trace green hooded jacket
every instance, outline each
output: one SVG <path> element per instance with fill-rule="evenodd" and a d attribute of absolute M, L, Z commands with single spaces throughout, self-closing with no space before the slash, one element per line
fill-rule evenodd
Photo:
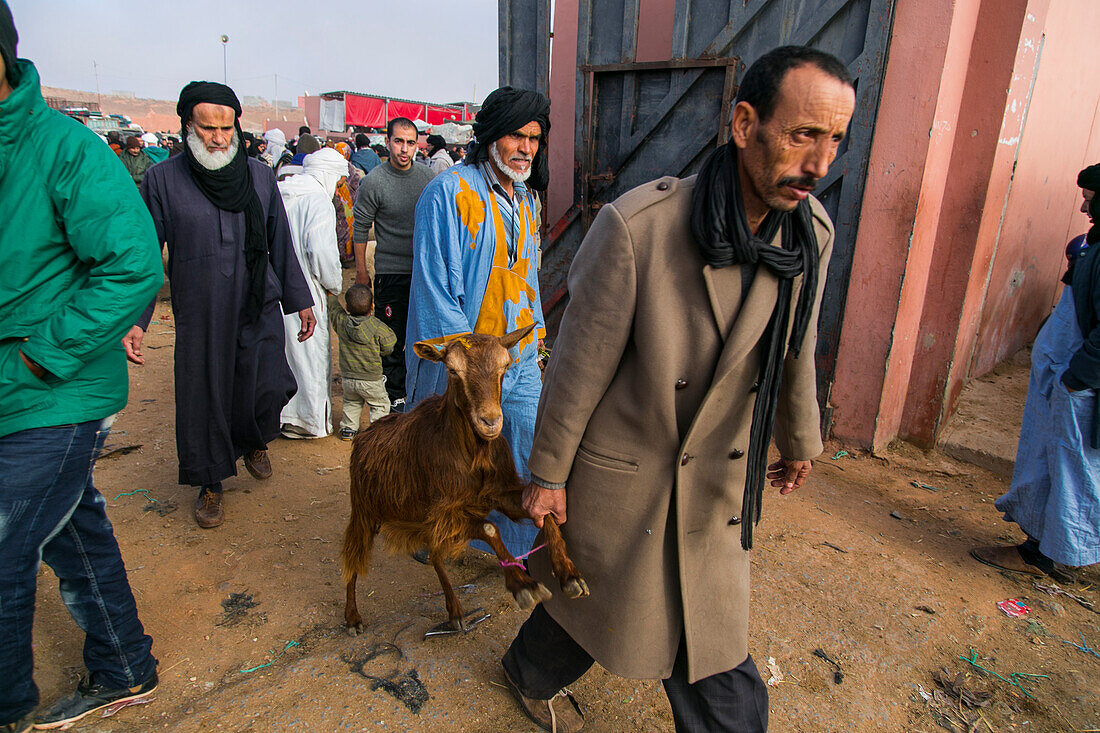
<path fill-rule="evenodd" d="M 115 154 L 91 130 L 45 105 L 35 65 L 21 58 L 16 64 L 17 80 L 11 95 L 0 103 L 0 291 L 0 437 L 27 429 L 83 422 L 107 417 L 125 406 L 129 391 L 122 339 L 163 283 L 163 271 L 153 222 L 131 178 Z M 41 380 L 23 362 L 19 350 L 49 373 Z"/>

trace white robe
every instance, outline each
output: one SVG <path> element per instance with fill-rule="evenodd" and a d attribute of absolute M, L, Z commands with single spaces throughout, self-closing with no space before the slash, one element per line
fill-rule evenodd
<path fill-rule="evenodd" d="M 298 342 L 297 337 L 301 324 L 297 314 L 284 316 L 287 359 L 298 385 L 298 391 L 281 412 L 281 424 L 293 426 L 315 437 L 323 437 L 331 433 L 331 354 L 326 297 L 326 292 L 339 293 L 342 283 L 342 273 L 336 236 L 334 208 L 331 195 L 327 195 L 324 185 L 316 178 L 303 174 L 278 182 L 289 223 L 295 251 L 313 297 L 317 325 L 313 336 L 304 342 Z"/>

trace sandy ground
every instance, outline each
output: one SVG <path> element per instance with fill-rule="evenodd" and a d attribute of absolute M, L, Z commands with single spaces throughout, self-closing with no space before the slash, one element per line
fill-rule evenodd
<path fill-rule="evenodd" d="M 499 660 L 523 619 L 492 564 L 471 551 L 452 568 L 455 585 L 472 584 L 461 597 L 467 607 L 481 606 L 493 616 L 467 636 L 424 641 L 421 634 L 445 615 L 432 569 L 378 550 L 370 575 L 359 583 L 360 608 L 369 629 L 357 639 L 344 634 L 337 548 L 348 512 L 348 445 L 333 437 L 314 441 L 277 440 L 270 448 L 275 477 L 263 483 L 243 474 L 226 482 L 227 521 L 220 529 L 200 530 L 192 519 L 193 489 L 176 484 L 172 368 L 174 329 L 167 303 L 161 303 L 146 340 L 148 365 L 131 368 L 131 398 L 107 444 L 124 449 L 100 459 L 94 478 L 108 505 L 146 628 L 155 641 L 161 684 L 153 702 L 79 724 L 87 731 L 534 731 L 503 686 Z M 830 445 L 805 488 L 789 498 L 768 494 L 753 556 L 752 653 L 767 680 L 770 657 L 784 679 L 770 689 L 772 731 L 1059 731 L 1100 729 L 1100 658 L 1071 647 L 1066 640 L 1100 647 L 1100 616 L 1067 596 L 1051 597 L 1026 580 L 980 565 L 966 555 L 971 546 L 1019 540 L 1015 526 L 1002 522 L 991 502 L 1006 489 L 1006 480 L 978 468 L 903 446 L 879 458 L 856 452 L 830 459 L 845 446 Z M 658 682 L 625 680 L 595 668 L 574 686 L 593 732 L 672 731 L 671 713 Z M 81 635 L 63 607 L 50 570 L 40 571 L 36 628 L 36 677 L 46 702 L 70 690 L 81 671 Z M 969 691 L 993 695 L 979 710 L 964 709 L 932 679 L 942 667 Z M 973 654 L 977 663 L 1009 680 L 1013 672 L 1047 676 L 1016 679 L 1033 697 L 959 659 Z M 995 603 L 1018 597 L 1033 609 L 1025 618 L 1008 618 Z M 1066 586 L 1087 602 L 1100 603 L 1095 585 Z M 833 665 L 813 655 L 818 648 L 838 662 L 844 678 L 837 684 Z M 339 414 L 339 388 L 334 386 L 334 413 Z"/>

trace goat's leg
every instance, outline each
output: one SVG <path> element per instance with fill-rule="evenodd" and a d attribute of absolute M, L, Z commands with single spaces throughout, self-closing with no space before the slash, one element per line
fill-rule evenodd
<path fill-rule="evenodd" d="M 522 506 L 522 496 L 523 486 L 500 494 L 497 507 L 500 512 L 513 521 L 529 520 L 530 517 Z"/>
<path fill-rule="evenodd" d="M 448 623 L 455 631 L 462 630 L 462 620 L 463 612 L 459 601 L 443 565 L 442 561 L 436 552 L 430 552 L 430 559 L 439 579 L 443 591 L 448 618 Z"/>
<path fill-rule="evenodd" d="M 363 631 L 363 621 L 357 607 L 356 594 L 356 588 L 357 574 L 353 573 L 346 585 L 345 624 L 347 633 L 352 636 L 356 636 Z"/>
<path fill-rule="evenodd" d="M 513 595 L 522 610 L 531 610 L 539 603 L 550 598 L 552 594 L 548 589 L 530 576 L 516 558 L 509 553 L 500 537 L 499 531 L 493 523 L 487 519 L 477 522 L 472 532 L 473 538 L 480 539 L 488 544 L 496 554 L 502 565 L 506 586 Z"/>
<path fill-rule="evenodd" d="M 568 555 L 559 525 L 553 515 L 547 514 L 544 519 L 542 535 L 550 555 L 550 560 L 553 572 L 560 584 L 563 592 L 571 599 L 583 598 L 589 596 L 589 590 L 587 584 Z"/>
<path fill-rule="evenodd" d="M 588 586 L 568 555 L 559 526 L 553 516 L 549 514 L 545 516 L 542 536 L 549 550 L 553 572 L 567 597 L 575 599 L 589 596 Z M 522 506 L 522 491 L 512 491 L 500 495 L 498 509 L 512 520 L 529 518 Z"/>
<path fill-rule="evenodd" d="M 365 574 L 369 569 L 375 536 L 379 528 L 375 527 L 365 530 L 352 524 L 346 529 L 342 554 L 343 574 L 348 579 L 346 586 L 345 621 L 346 629 L 349 635 L 356 636 L 364 630 L 363 620 L 357 608 L 356 593 L 357 576 L 361 573 Z M 358 531 L 362 531 L 365 536 L 356 537 Z"/>
<path fill-rule="evenodd" d="M 444 593 L 446 607 L 449 617 L 447 622 L 434 626 L 425 634 L 425 638 L 470 631 L 481 622 L 490 617 L 480 608 L 474 609 L 469 616 L 464 616 L 462 608 L 437 551 L 431 551 L 430 556 L 432 564 L 435 569 Z"/>

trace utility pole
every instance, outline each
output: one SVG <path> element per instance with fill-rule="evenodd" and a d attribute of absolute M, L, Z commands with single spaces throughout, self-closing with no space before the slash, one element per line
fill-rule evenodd
<path fill-rule="evenodd" d="M 100 110 L 98 111 L 102 112 L 102 105 L 99 82 L 97 62 L 93 59 L 93 65 L 95 74 L 97 93 L 97 103 L 99 104 Z"/>
<path fill-rule="evenodd" d="M 227 45 L 230 38 L 225 34 L 221 34 L 220 39 L 223 45 L 223 83 L 227 85 Z"/>

